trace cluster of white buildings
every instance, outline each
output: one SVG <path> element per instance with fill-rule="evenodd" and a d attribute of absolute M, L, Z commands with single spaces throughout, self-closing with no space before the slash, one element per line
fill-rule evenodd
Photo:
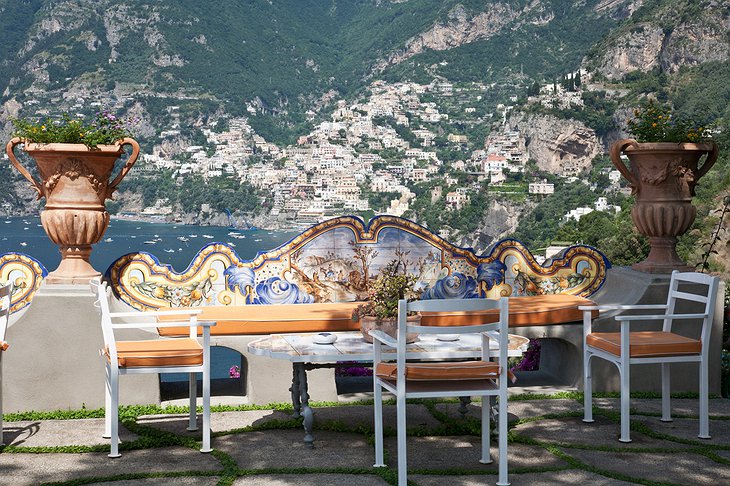
<path fill-rule="evenodd" d="M 608 204 L 607 197 L 598 197 L 593 207 L 579 207 L 570 211 L 563 216 L 563 221 L 567 222 L 571 220 L 579 221 L 581 217 L 596 211 L 617 213 L 621 210 L 620 206 Z"/>
<path fill-rule="evenodd" d="M 438 179 L 439 184 L 431 192 L 432 203 L 442 199 L 447 209 L 458 210 L 469 204 L 471 192 L 479 186 L 460 187 L 454 173 L 467 172 L 477 175 L 479 183 L 498 185 L 505 181 L 508 173 L 524 173 L 528 158 L 524 137 L 503 123 L 501 131 L 491 133 L 484 142 L 483 148 L 473 151 L 469 158 L 450 162 L 446 168 L 437 155 L 434 142 L 439 136 L 455 147 L 463 148 L 470 141 L 466 135 L 455 130 L 444 133 L 444 122 L 449 120 L 449 114 L 440 112 L 437 103 L 421 101 L 424 94 L 452 97 L 455 91 L 451 83 L 435 81 L 428 85 L 375 81 L 368 98 L 352 104 L 339 100 L 330 120 L 320 123 L 311 133 L 299 137 L 297 144 L 281 148 L 256 135 L 245 118 L 228 119 L 225 131 L 215 130 L 218 119 L 201 129 L 207 144 L 186 147 L 184 154 L 173 159 L 163 155 L 164 140 L 180 135 L 179 127 L 175 126 L 160 135 L 163 140 L 158 153 L 144 156 L 140 174 L 166 169 L 174 171 L 180 177 L 196 173 L 205 178 L 227 177 L 246 182 L 270 194 L 272 215 L 307 225 L 338 214 L 363 212 L 371 209 L 368 198 L 369 193 L 386 193 L 391 194 L 387 214 L 404 215 L 415 195 L 409 188 L 412 184 Z M 553 184 L 543 181 L 529 183 L 529 194 L 548 195 L 554 192 Z M 504 121 L 512 106 L 497 105 Z M 577 219 L 585 212 L 585 208 L 578 208 L 569 214 Z M 411 133 L 418 143 L 411 143 L 398 133 Z M 398 158 L 383 159 L 383 150 L 398 154 Z M 153 212 L 168 211 L 162 201 Z M 477 103 L 482 96 L 474 96 Z M 418 127 L 410 127 L 417 120 Z"/>
<path fill-rule="evenodd" d="M 431 91 L 448 97 L 454 88 L 450 83 L 435 82 L 430 85 L 402 83 L 392 85 L 377 80 L 371 87 L 371 95 L 367 101 L 349 105 L 344 101 L 339 101 L 330 121 L 322 122 L 310 133 L 299 138 L 296 145 L 280 148 L 255 134 L 245 118 L 229 119 L 226 132 L 213 131 L 214 123 L 202 130 L 208 142 L 206 146 L 189 146 L 180 161 L 157 154 L 145 156 L 139 173 L 153 173 L 161 169 L 172 169 L 179 176 L 198 173 L 205 178 L 232 177 L 271 192 L 273 203 L 272 214 L 287 214 L 303 224 L 315 222 L 337 213 L 368 211 L 370 207 L 365 192 L 398 194 L 390 202 L 387 213 L 401 215 L 409 209 L 409 201 L 415 197 L 406 184 L 428 181 L 438 172 L 442 164 L 432 147 L 437 134 L 426 126 L 448 120 L 448 115 L 439 111 L 435 102 L 420 102 L 419 96 Z M 408 127 L 415 117 L 426 127 L 412 130 L 419 143 L 414 147 L 400 136 L 394 126 Z M 465 188 L 445 194 L 448 208 L 460 208 L 469 200 Z M 403 155 L 396 161 L 387 161 L 375 152 L 392 148 Z M 455 133 L 448 136 L 449 143 L 462 144 L 468 141 L 465 135 Z M 161 134 L 161 138 L 178 136 L 180 131 L 174 128 Z"/>

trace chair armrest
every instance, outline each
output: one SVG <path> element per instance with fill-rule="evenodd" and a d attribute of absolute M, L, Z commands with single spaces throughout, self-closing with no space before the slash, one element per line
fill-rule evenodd
<path fill-rule="evenodd" d="M 202 313 L 204 309 L 178 309 L 176 310 L 154 311 L 141 311 L 119 312 L 112 312 L 108 315 L 113 318 L 116 317 L 138 317 L 171 316 L 189 315 L 190 316 L 198 315 Z"/>
<path fill-rule="evenodd" d="M 164 322 L 150 321 L 152 322 L 134 323 L 114 323 L 110 326 L 114 329 L 133 329 L 153 327 L 157 328 L 164 327 L 211 327 L 217 324 L 215 321 L 199 321 L 195 322 L 185 321 L 172 321 Z"/>
<path fill-rule="evenodd" d="M 694 314 L 674 314 L 652 315 L 622 315 L 614 317 L 618 321 L 652 320 L 677 319 L 675 320 L 690 319 L 701 319 L 707 316 L 706 314 L 700 313 Z"/>
<path fill-rule="evenodd" d="M 666 309 L 668 305 L 664 304 L 634 305 L 607 304 L 605 305 L 579 306 L 578 309 L 582 311 L 605 310 L 639 310 L 662 309 Z"/>
<path fill-rule="evenodd" d="M 389 335 L 380 330 L 370 330 L 369 333 L 374 339 L 391 347 L 397 347 L 397 340 L 393 338 Z"/>

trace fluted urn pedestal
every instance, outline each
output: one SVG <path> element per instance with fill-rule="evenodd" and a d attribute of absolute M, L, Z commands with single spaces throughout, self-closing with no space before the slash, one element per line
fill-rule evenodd
<path fill-rule="evenodd" d="M 89 260 L 93 244 L 100 241 L 109 223 L 109 215 L 105 208 L 105 200 L 111 197 L 117 186 L 135 163 L 139 154 L 139 146 L 135 140 L 127 137 L 114 145 L 101 145 L 93 149 L 81 144 L 66 144 L 60 143 L 46 144 L 26 143 L 23 148 L 36 162 L 40 179 L 38 182 L 14 155 L 14 147 L 24 142 L 18 138 L 14 138 L 7 145 L 6 150 L 11 161 L 18 171 L 29 181 L 38 194 L 38 199 L 46 198 L 45 208 L 41 213 L 41 223 L 49 238 L 58 246 L 61 253 L 61 261 L 57 269 L 50 273 L 46 279 L 47 283 L 81 284 L 101 275 L 91 264 Z M 132 145 L 132 153 L 116 177 L 110 181 L 115 162 L 123 153 L 123 145 Z"/>
<path fill-rule="evenodd" d="M 718 152 L 716 143 L 638 143 L 630 138 L 614 142 L 611 149 L 611 159 L 613 164 L 629 182 L 636 201 L 631 213 L 634 224 L 639 232 L 648 237 L 651 249 L 647 259 L 632 266 L 636 270 L 649 273 L 670 273 L 674 270 L 687 271 L 695 270 L 680 259 L 676 251 L 677 238 L 687 231 L 695 220 L 696 209 L 691 202 L 697 182 L 712 166 L 717 158 Z M 630 168 L 621 160 L 622 152 L 629 158 Z M 704 155 L 704 163 L 699 163 Z"/>

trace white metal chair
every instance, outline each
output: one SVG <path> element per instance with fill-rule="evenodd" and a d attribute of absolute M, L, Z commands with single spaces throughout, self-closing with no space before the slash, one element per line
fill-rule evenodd
<path fill-rule="evenodd" d="M 593 422 L 592 409 L 592 381 L 590 361 L 595 356 L 617 365 L 620 376 L 621 442 L 630 442 L 630 365 L 661 363 L 662 395 L 662 421 L 671 422 L 670 387 L 670 364 L 681 362 L 699 362 L 699 438 L 709 439 L 709 412 L 708 355 L 711 329 L 719 285 L 719 278 L 700 273 L 674 271 L 671 276 L 667 303 L 655 305 L 605 305 L 580 307 L 584 312 L 584 422 Z M 591 314 L 592 310 L 649 311 L 655 310 L 664 311 L 660 314 L 644 315 L 619 315 L 614 318 L 620 323 L 620 332 L 593 332 Z M 689 337 L 675 333 L 672 329 L 673 321 L 694 320 L 700 327 L 698 337 Z M 663 321 L 662 331 L 630 331 L 631 321 Z M 685 312 L 684 307 L 695 312 Z"/>
<path fill-rule="evenodd" d="M 7 328 L 9 321 L 11 298 L 12 282 L 7 282 L 6 284 L 0 287 L 0 445 L 4 445 L 3 438 L 3 420 L 2 397 L 2 356 L 4 351 L 8 349 L 8 343 L 5 341 Z"/>
<path fill-rule="evenodd" d="M 197 430 L 196 415 L 197 392 L 196 373 L 201 372 L 203 389 L 202 440 L 201 452 L 211 452 L 210 441 L 210 328 L 215 322 L 198 322 L 197 317 L 202 311 L 201 309 L 185 309 L 162 311 L 138 312 L 110 312 L 106 283 L 92 281 L 91 286 L 97 297 L 96 305 L 100 308 L 104 347 L 101 352 L 106 368 L 105 437 L 111 438 L 111 449 L 109 457 L 119 457 L 118 441 L 119 375 L 149 373 L 189 373 L 190 410 L 188 431 Z M 188 338 L 182 338 L 136 341 L 117 341 L 113 332 L 118 329 L 134 329 L 154 327 L 171 327 L 190 326 L 190 334 Z M 184 321 L 168 322 L 156 322 L 155 317 L 172 315 L 188 319 Z M 116 318 L 146 319 L 146 322 L 120 323 L 112 321 Z M 203 344 L 201 346 L 197 338 L 198 327 L 202 327 Z"/>
<path fill-rule="evenodd" d="M 398 340 L 378 330 L 371 331 L 374 345 L 374 407 L 376 467 L 384 467 L 382 410 L 383 388 L 396 396 L 397 412 L 398 485 L 403 486 L 407 484 L 406 435 L 406 398 L 482 396 L 482 445 L 480 463 L 492 463 L 489 450 L 490 440 L 490 409 L 488 397 L 498 396 L 499 466 L 498 486 L 508 485 L 507 445 L 507 391 L 508 369 L 507 365 L 509 312 L 507 297 L 499 300 L 479 299 L 450 299 L 409 302 L 401 300 L 398 307 Z M 439 334 L 482 333 L 482 358 L 478 361 L 407 363 L 406 337 L 408 333 Z M 445 327 L 412 325 L 408 324 L 406 319 L 408 312 L 461 312 L 480 311 L 488 309 L 499 309 L 500 317 L 498 322 L 489 324 Z M 396 348 L 396 364 L 382 361 L 382 344 Z M 496 340 L 499 346 L 498 361 L 491 361 L 489 339 Z"/>

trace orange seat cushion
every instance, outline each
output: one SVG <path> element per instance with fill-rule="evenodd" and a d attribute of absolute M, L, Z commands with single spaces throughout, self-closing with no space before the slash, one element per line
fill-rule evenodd
<path fill-rule="evenodd" d="M 581 323 L 583 318 L 583 312 L 577 307 L 596 305 L 593 301 L 586 298 L 567 294 L 553 294 L 549 295 L 509 297 L 509 327 L 542 326 L 569 323 Z M 499 309 L 492 309 L 487 311 L 477 312 L 457 312 L 423 313 L 422 325 L 446 326 L 472 325 L 498 321 Z M 598 317 L 598 311 L 592 311 L 592 318 Z"/>
<path fill-rule="evenodd" d="M 217 325 L 211 328 L 211 335 L 246 335 L 313 332 L 355 331 L 360 329 L 360 323 L 352 320 L 353 310 L 363 302 L 345 302 L 339 303 L 260 305 L 224 306 L 208 306 L 197 308 L 203 311 L 198 317 L 198 321 L 215 321 Z M 161 336 L 183 336 L 189 334 L 189 327 L 162 327 L 157 329 Z M 159 321 L 180 321 L 180 316 L 160 316 Z M 203 333 L 200 328 L 198 334 Z"/>
<path fill-rule="evenodd" d="M 360 329 L 360 323 L 352 320 L 352 311 L 363 302 L 266 305 L 217 306 L 199 307 L 203 312 L 197 317 L 201 321 L 215 321 L 217 325 L 211 328 L 211 335 L 244 335 L 316 332 L 356 331 Z M 577 307 L 595 305 L 592 301 L 586 298 L 565 294 L 513 297 L 509 298 L 510 327 L 537 326 L 582 322 L 583 314 Z M 497 321 L 499 313 L 498 308 L 482 312 L 455 312 L 423 313 L 421 325 L 452 326 L 483 324 Z M 186 336 L 189 332 L 189 327 L 162 327 L 157 329 L 161 336 Z M 179 320 L 179 316 L 161 316 L 159 321 L 172 321 Z M 598 317 L 598 311 L 593 311 L 593 318 Z"/>
<path fill-rule="evenodd" d="M 0 351 L 4 351 L 8 349 L 9 345 L 10 344 L 5 341 L 0 341 Z"/>
<path fill-rule="evenodd" d="M 179 339 L 135 341 L 120 341 L 116 342 L 119 367 L 129 368 L 134 367 L 194 366 L 203 364 L 203 349 L 197 340 L 189 338 Z M 104 354 L 109 361 L 108 349 L 104 349 Z"/>
<path fill-rule="evenodd" d="M 701 341 L 685 337 L 671 332 L 655 331 L 642 331 L 638 332 L 630 332 L 630 357 L 657 357 L 679 355 L 692 355 L 701 353 Z M 587 336 L 586 343 L 593 347 L 601 349 L 617 356 L 621 355 L 620 344 L 620 333 L 592 333 Z"/>
<path fill-rule="evenodd" d="M 498 378 L 500 371 L 499 363 L 476 361 L 470 362 L 449 362 L 427 363 L 408 363 L 406 366 L 405 376 L 407 381 L 432 381 L 455 380 L 477 380 Z M 379 378 L 389 380 L 396 380 L 397 374 L 397 365 L 394 363 L 378 363 L 374 372 Z"/>

